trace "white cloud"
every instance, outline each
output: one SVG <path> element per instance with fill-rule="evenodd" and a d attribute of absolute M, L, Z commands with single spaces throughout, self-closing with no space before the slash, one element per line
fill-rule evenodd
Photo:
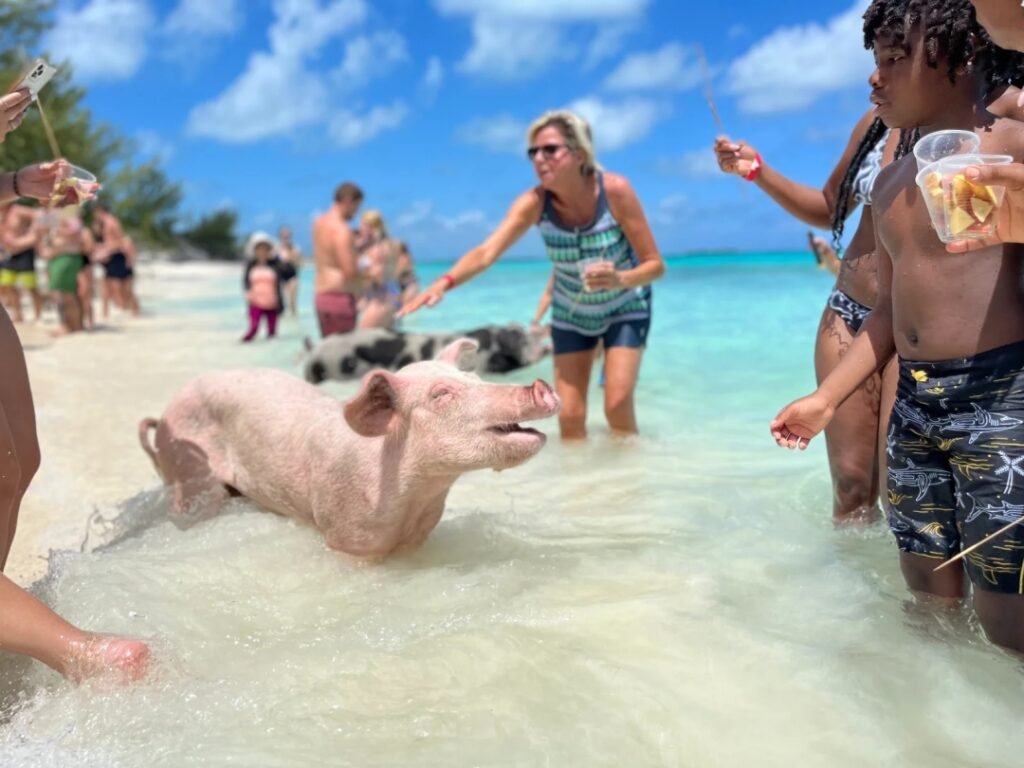
<path fill-rule="evenodd" d="M 343 62 L 333 74 L 335 81 L 341 85 L 353 89 L 361 87 L 374 78 L 382 76 L 399 64 L 409 59 L 405 40 L 398 32 L 386 31 L 354 38 L 347 43 Z"/>
<path fill-rule="evenodd" d="M 186 130 L 191 135 L 213 138 L 229 143 L 245 143 L 287 133 L 296 128 L 320 121 L 325 115 L 328 92 L 322 81 L 306 72 L 302 61 L 293 57 L 256 52 L 250 57 L 246 71 L 216 99 L 196 106 L 189 115 Z"/>
<path fill-rule="evenodd" d="M 166 162 L 172 158 L 176 150 L 175 144 L 154 131 L 140 131 L 135 135 L 137 153 L 147 159 L 156 158 Z"/>
<path fill-rule="evenodd" d="M 565 26 L 572 24 L 628 24 L 642 13 L 648 4 L 648 0 L 493 0 L 435 0 L 434 4 L 440 13 L 447 15 L 462 15 L 470 17 L 473 39 L 471 48 L 456 67 L 462 72 L 508 80 L 532 77 L 558 62 L 578 59 L 582 54 L 590 67 L 620 44 L 610 31 L 599 32 L 590 46 L 583 48 L 567 40 Z"/>
<path fill-rule="evenodd" d="M 432 212 L 432 201 L 420 200 L 413 202 L 408 210 L 397 215 L 395 221 L 399 228 L 409 228 L 414 227 L 428 220 Z"/>
<path fill-rule="evenodd" d="M 73 65 L 76 77 L 84 80 L 101 81 L 125 80 L 134 76 L 141 66 L 147 54 L 146 39 L 154 24 L 154 17 L 147 0 L 90 0 L 83 5 L 63 6 L 56 11 L 53 28 L 46 42 L 46 48 L 65 58 Z"/>
<path fill-rule="evenodd" d="M 556 61 L 570 61 L 575 55 L 573 48 L 564 42 L 561 29 L 555 25 L 542 25 L 535 22 L 505 18 L 484 14 L 475 18 L 472 25 L 473 45 L 457 66 L 459 71 L 506 80 L 523 79 L 531 77 L 545 70 Z"/>
<path fill-rule="evenodd" d="M 731 41 L 748 35 L 750 31 L 744 24 L 734 24 L 727 29 L 727 36 Z"/>
<path fill-rule="evenodd" d="M 467 228 L 482 230 L 489 227 L 487 216 L 484 212 L 478 209 L 470 209 L 451 216 L 446 216 L 435 212 L 433 202 L 429 200 L 419 200 L 413 202 L 407 210 L 400 213 L 395 217 L 396 228 L 406 234 L 411 230 L 417 230 L 421 233 L 432 230 L 443 230 L 450 233 Z"/>
<path fill-rule="evenodd" d="M 488 13 L 505 16 L 539 20 L 566 20 L 585 21 L 629 17 L 641 13 L 648 4 L 648 0 L 554 0 L 435 0 L 435 5 L 442 14 L 467 14 Z"/>
<path fill-rule="evenodd" d="M 660 103 L 647 99 L 635 98 L 615 103 L 607 102 L 594 97 L 587 97 L 574 101 L 569 108 L 584 117 L 590 123 L 594 136 L 595 148 L 599 156 L 602 151 L 615 150 L 645 138 L 657 122 L 669 114 L 669 109 Z"/>
<path fill-rule="evenodd" d="M 582 65 L 584 70 L 590 70 L 600 63 L 617 55 L 620 51 L 626 38 L 633 30 L 633 25 L 627 22 L 610 24 L 599 27 L 595 35 L 588 46 L 584 55 Z"/>
<path fill-rule="evenodd" d="M 444 79 L 444 69 L 440 59 L 436 56 L 432 56 L 429 60 L 421 82 L 421 88 L 429 93 L 436 93 L 442 86 Z"/>
<path fill-rule="evenodd" d="M 367 142 L 382 132 L 396 127 L 401 124 L 408 114 L 406 106 L 399 100 L 388 106 L 380 105 L 372 108 L 369 112 L 361 116 L 351 111 L 343 110 L 335 113 L 330 122 L 329 133 L 340 146 L 348 148 Z"/>
<path fill-rule="evenodd" d="M 727 92 L 737 97 L 741 109 L 747 113 L 764 114 L 799 110 L 808 106 L 822 94 L 859 85 L 867 91 L 866 81 L 872 67 L 870 58 L 862 45 L 862 15 L 866 4 L 861 0 L 857 0 L 851 8 L 823 24 L 814 23 L 777 29 L 752 47 L 729 67 Z"/>
<path fill-rule="evenodd" d="M 480 146 L 490 151 L 499 153 L 523 151 L 526 131 L 528 126 L 526 122 L 522 121 L 507 114 L 501 114 L 491 117 L 481 117 L 475 118 L 458 129 L 457 136 L 462 142 Z"/>
<path fill-rule="evenodd" d="M 319 0 L 274 0 L 275 19 L 269 30 L 270 52 L 255 52 L 249 59 L 246 70 L 219 96 L 192 109 L 185 128 L 190 135 L 208 137 L 231 143 L 249 142 L 287 133 L 296 128 L 325 120 L 328 114 L 329 91 L 323 77 L 307 68 L 307 60 L 316 55 L 328 41 L 362 21 L 368 11 L 363 0 L 328 0 L 323 6 Z"/>
<path fill-rule="evenodd" d="M 443 227 L 449 231 L 454 231 L 469 226 L 475 226 L 486 225 L 487 219 L 486 214 L 482 211 L 477 209 L 473 209 L 462 212 L 451 217 L 438 216 L 438 220 Z"/>
<path fill-rule="evenodd" d="M 629 56 L 605 79 L 604 86 L 612 90 L 686 90 L 700 83 L 702 76 L 700 64 L 694 52 L 677 43 L 670 43 L 655 51 L 636 53 Z"/>
<path fill-rule="evenodd" d="M 677 175 L 693 180 L 701 180 L 724 177 L 718 165 L 717 160 L 709 143 L 708 147 L 689 151 L 678 157 L 666 158 L 659 159 L 657 166 L 659 172 L 669 175 Z"/>
<path fill-rule="evenodd" d="M 365 0 L 326 0 L 326 4 L 322 6 L 320 0 L 274 0 L 275 20 L 269 32 L 272 51 L 281 55 L 303 55 L 315 53 L 327 42 L 338 35 L 362 22 L 368 13 Z"/>
<path fill-rule="evenodd" d="M 242 22 L 242 13 L 238 0 L 181 0 L 165 20 L 164 31 L 170 35 L 178 34 L 203 37 L 215 37 L 229 35 L 237 31 Z"/>

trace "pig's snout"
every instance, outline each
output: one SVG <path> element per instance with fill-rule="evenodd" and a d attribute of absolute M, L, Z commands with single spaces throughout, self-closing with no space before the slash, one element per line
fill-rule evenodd
<path fill-rule="evenodd" d="M 531 393 L 535 404 L 550 413 L 557 413 L 560 408 L 560 401 L 558 397 L 549 385 L 542 380 L 537 379 L 531 387 Z"/>

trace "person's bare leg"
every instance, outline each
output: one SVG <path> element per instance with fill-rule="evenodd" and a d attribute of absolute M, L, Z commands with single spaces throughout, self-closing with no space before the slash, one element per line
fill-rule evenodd
<path fill-rule="evenodd" d="M 44 303 L 43 296 L 38 287 L 30 289 L 36 322 L 41 321 Z"/>
<path fill-rule="evenodd" d="M 943 562 L 937 559 L 900 551 L 899 556 L 900 566 L 908 588 L 917 596 L 927 598 L 937 602 L 946 602 L 953 603 L 962 600 L 965 595 L 965 578 L 963 566 L 956 564 L 935 573 L 935 568 Z"/>
<path fill-rule="evenodd" d="M 837 523 L 872 522 L 878 518 L 879 475 L 877 466 L 880 378 L 874 375 L 850 396 L 837 410 L 825 433 L 827 450 L 833 486 L 833 520 Z M 819 383 L 836 367 L 852 341 L 852 336 L 845 322 L 827 306 L 821 320 L 815 346 L 815 369 Z"/>
<path fill-rule="evenodd" d="M 16 285 L 11 285 L 9 290 L 10 292 L 10 305 L 12 318 L 15 323 L 19 323 L 23 322 L 22 301 L 21 289 Z"/>
<path fill-rule="evenodd" d="M 104 277 L 102 285 L 102 315 L 104 320 L 109 319 L 109 306 L 114 297 L 114 282 L 112 279 Z"/>
<path fill-rule="evenodd" d="M 92 277 L 84 269 L 79 272 L 77 279 L 78 297 L 82 310 L 82 320 L 83 328 L 91 330 L 95 327 L 93 314 L 92 297 L 93 292 Z"/>
<path fill-rule="evenodd" d="M 1000 593 L 974 588 L 974 608 L 989 640 L 995 644 L 1024 655 L 1024 595 Z"/>
<path fill-rule="evenodd" d="M 286 284 L 287 300 L 290 306 L 290 313 L 294 318 L 298 313 L 298 278 L 294 278 Z"/>
<path fill-rule="evenodd" d="M 10 319 L 5 312 L 0 311 L 0 359 L 3 363 L 3 374 L 0 378 L 0 467 L 5 478 L 0 479 L 0 572 L 3 568 L 15 533 L 21 500 L 40 464 L 40 455 L 32 397 L 24 354 L 20 340 Z M 8 482 L 13 475 L 18 478 L 14 486 Z"/>
<path fill-rule="evenodd" d="M 604 393 L 605 415 L 612 433 L 620 436 L 635 435 L 638 431 L 635 413 L 634 395 L 643 353 L 643 348 L 617 347 L 605 349 L 604 369 L 605 373 Z"/>
<path fill-rule="evenodd" d="M 586 439 L 586 418 L 589 383 L 594 356 L 593 350 L 554 355 L 555 390 L 561 401 L 561 409 L 559 415 L 560 434 L 563 440 Z"/>
<path fill-rule="evenodd" d="M 124 282 L 131 312 L 133 317 L 138 317 L 140 314 L 140 305 L 135 290 L 133 278 L 127 278 Z"/>
<path fill-rule="evenodd" d="M 64 301 L 67 309 L 68 327 L 72 332 L 77 332 L 83 330 L 83 314 L 81 301 L 76 291 L 75 293 L 64 294 Z"/>

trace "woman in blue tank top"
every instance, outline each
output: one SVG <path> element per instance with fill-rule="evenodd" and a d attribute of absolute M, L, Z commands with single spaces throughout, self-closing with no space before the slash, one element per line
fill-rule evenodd
<path fill-rule="evenodd" d="M 625 177 L 605 172 L 596 163 L 590 127 L 582 118 L 568 111 L 545 112 L 528 130 L 528 154 L 540 183 L 518 197 L 497 229 L 485 241 L 462 256 L 446 274 L 402 308 L 401 316 L 425 306 L 435 306 L 448 291 L 486 270 L 533 226 L 538 225 L 553 264 L 552 329 L 556 390 L 563 404 L 559 418 L 562 438 L 585 438 L 587 396 L 596 346 L 600 340 L 606 352 L 604 402 L 606 419 L 613 434 L 637 434 L 634 404 L 634 391 L 651 319 L 652 299 L 651 283 L 663 275 L 665 267 L 636 194 Z"/>

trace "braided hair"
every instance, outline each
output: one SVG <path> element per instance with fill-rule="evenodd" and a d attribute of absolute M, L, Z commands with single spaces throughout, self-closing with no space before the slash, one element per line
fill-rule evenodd
<path fill-rule="evenodd" d="M 864 14 L 864 46 L 869 50 L 873 48 L 877 38 L 883 35 L 891 38 L 898 44 L 906 45 L 907 34 L 916 23 L 923 26 L 926 59 L 929 66 L 937 69 L 944 58 L 950 82 L 955 83 L 960 69 L 970 62 L 984 75 L 986 96 L 1007 85 L 1024 83 L 1024 55 L 998 48 L 976 20 L 973 5 L 967 0 L 874 0 Z M 837 249 L 848 210 L 850 194 L 861 164 L 885 133 L 884 125 L 877 118 L 870 126 L 853 156 L 841 183 L 832 223 L 833 244 Z M 919 128 L 901 130 L 895 156 L 897 160 L 911 152 L 920 135 Z"/>

